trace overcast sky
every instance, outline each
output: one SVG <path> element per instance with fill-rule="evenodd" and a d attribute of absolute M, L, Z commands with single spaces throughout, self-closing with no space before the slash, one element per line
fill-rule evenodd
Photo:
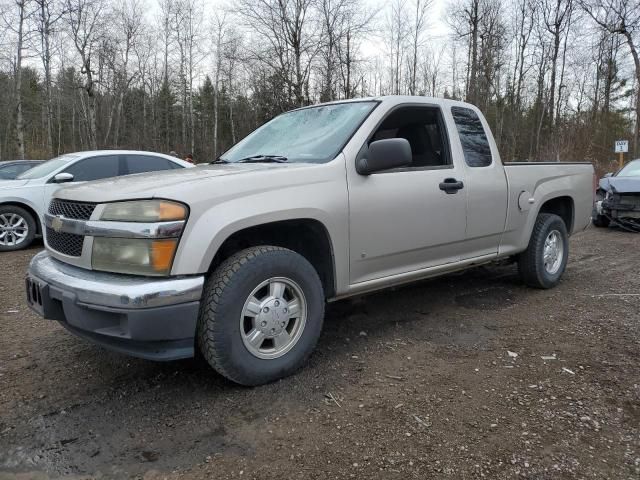
<path fill-rule="evenodd" d="M 427 36 L 428 40 L 437 44 L 442 44 L 443 39 L 448 35 L 449 28 L 444 18 L 444 13 L 446 9 L 447 0 L 432 0 L 431 12 L 427 29 Z M 383 0 L 363 0 L 364 4 L 373 10 L 380 10 L 377 19 L 380 23 L 384 24 L 388 8 L 390 2 Z M 366 57 L 370 57 L 374 56 L 382 51 L 384 39 L 379 39 L 372 38 L 363 45 L 362 52 Z M 203 0 L 206 12 L 206 17 L 210 17 L 216 9 L 222 9 L 233 4 L 233 0 Z M 159 12 L 159 5 L 157 0 L 148 0 L 150 20 Z M 407 1 L 408 9 L 411 1 Z"/>

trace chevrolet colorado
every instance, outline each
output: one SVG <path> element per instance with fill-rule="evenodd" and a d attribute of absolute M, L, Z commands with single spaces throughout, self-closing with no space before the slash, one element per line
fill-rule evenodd
<path fill-rule="evenodd" d="M 46 251 L 34 256 L 27 275 L 27 298 L 30 306 L 46 318 L 58 321 L 71 332 L 110 349 L 148 359 L 167 360 L 190 357 L 198 352 L 222 375 L 245 386 L 263 384 L 293 373 L 310 356 L 322 329 L 325 300 L 335 300 L 503 259 L 517 260 L 522 280 L 531 287 L 550 288 L 558 284 L 568 262 L 568 236 L 588 227 L 593 206 L 593 167 L 587 163 L 502 163 L 488 124 L 477 107 L 456 101 L 422 97 L 393 96 L 337 102 L 301 108 L 276 117 L 246 137 L 209 166 L 154 174 L 136 175 L 84 184 L 56 191 L 46 216 Z"/>

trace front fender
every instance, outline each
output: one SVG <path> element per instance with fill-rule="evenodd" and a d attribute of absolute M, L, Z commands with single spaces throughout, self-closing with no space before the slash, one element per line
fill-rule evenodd
<path fill-rule="evenodd" d="M 275 189 L 265 189 L 244 194 L 228 196 L 212 205 L 207 201 L 192 203 L 190 216 L 177 252 L 172 271 L 172 275 L 187 275 L 208 272 L 215 255 L 225 240 L 235 233 L 247 228 L 286 220 L 309 219 L 320 222 L 325 228 L 329 236 L 334 256 L 337 290 L 343 288 L 343 279 L 348 279 L 348 202 L 344 164 L 339 163 L 327 168 L 335 174 L 320 174 L 304 183 L 293 182 Z"/>

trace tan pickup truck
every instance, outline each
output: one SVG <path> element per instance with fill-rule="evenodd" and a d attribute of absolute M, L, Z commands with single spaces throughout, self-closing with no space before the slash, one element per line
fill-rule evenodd
<path fill-rule="evenodd" d="M 550 288 L 558 283 L 567 265 L 569 236 L 588 227 L 594 199 L 593 167 L 587 163 L 502 163 L 489 127 L 480 111 L 470 104 L 434 98 L 393 96 L 330 103 L 298 109 L 279 116 L 256 130 L 209 166 L 99 181 L 57 191 L 45 217 L 46 251 L 34 256 L 26 279 L 29 305 L 47 319 L 57 320 L 71 332 L 110 349 L 148 359 L 165 360 L 192 357 L 198 350 L 215 370 L 239 384 L 257 385 L 290 375 L 309 357 L 321 332 L 326 302 L 504 259 L 516 260 L 524 283 L 536 288 Z"/>

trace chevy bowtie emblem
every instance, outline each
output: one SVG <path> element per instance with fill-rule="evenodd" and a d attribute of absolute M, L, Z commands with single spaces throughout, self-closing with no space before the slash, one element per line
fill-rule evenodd
<path fill-rule="evenodd" d="M 52 219 L 51 226 L 55 232 L 60 232 L 62 228 L 63 224 L 62 216 L 57 216 Z"/>

